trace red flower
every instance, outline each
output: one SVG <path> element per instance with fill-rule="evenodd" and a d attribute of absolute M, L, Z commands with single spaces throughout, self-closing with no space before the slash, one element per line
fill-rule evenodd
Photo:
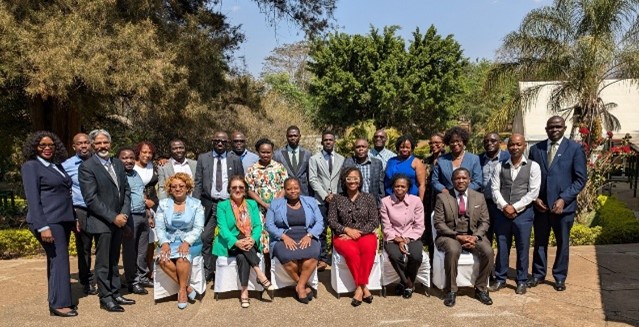
<path fill-rule="evenodd" d="M 589 133 L 589 132 L 588 128 L 584 127 L 580 127 L 579 129 L 579 133 L 583 135 L 588 135 Z"/>
<path fill-rule="evenodd" d="M 607 136 L 608 138 L 612 138 L 613 136 L 613 132 L 611 131 L 607 131 Z"/>
<path fill-rule="evenodd" d="M 614 146 L 611 148 L 611 152 L 616 153 L 621 153 L 622 149 L 618 146 Z"/>
<path fill-rule="evenodd" d="M 631 151 L 630 146 L 628 145 L 624 145 L 622 148 L 623 153 L 630 153 Z"/>

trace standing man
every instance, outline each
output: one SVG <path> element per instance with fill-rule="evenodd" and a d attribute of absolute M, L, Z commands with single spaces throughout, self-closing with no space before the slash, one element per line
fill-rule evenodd
<path fill-rule="evenodd" d="M 378 129 L 374 134 L 373 139 L 373 143 L 374 147 L 369 151 L 370 156 L 379 160 L 382 161 L 384 171 L 385 171 L 388 160 L 396 156 L 396 154 L 384 147 L 387 141 L 387 135 L 384 129 Z"/>
<path fill-rule="evenodd" d="M 286 133 L 287 145 L 284 147 L 275 151 L 273 159 L 274 160 L 282 164 L 287 170 L 289 176 L 298 178 L 300 182 L 300 186 L 302 195 L 313 196 L 311 187 L 309 189 L 309 178 L 308 174 L 309 166 L 309 161 L 311 157 L 311 152 L 298 145 L 301 139 L 301 133 L 298 127 L 294 125 L 288 127 Z"/>
<path fill-rule="evenodd" d="M 334 152 L 335 136 L 332 132 L 326 131 L 322 133 L 322 143 L 323 150 L 311 157 L 309 163 L 309 179 L 310 185 L 313 190 L 321 212 L 324 219 L 324 226 L 328 226 L 327 217 L 328 207 L 333 200 L 334 194 L 339 192 L 338 187 L 340 171 L 344 161 L 344 157 L 339 154 Z M 330 259 L 328 252 L 326 237 L 326 227 L 320 236 L 321 252 L 318 264 L 318 270 L 323 271 L 330 263 Z"/>
<path fill-rule="evenodd" d="M 517 285 L 516 294 L 525 294 L 528 275 L 530 238 L 533 225 L 534 215 L 532 203 L 538 196 L 541 182 L 541 173 L 539 165 L 535 162 L 524 157 L 524 153 L 526 149 L 526 142 L 524 136 L 520 134 L 513 134 L 508 141 L 508 150 L 510 157 L 507 161 L 497 165 L 491 178 L 492 196 L 497 207 L 500 211 L 493 217 L 495 225 L 494 229 L 497 241 L 497 247 L 498 251 L 495 269 L 496 281 L 491 287 L 491 291 L 496 291 L 505 286 L 509 264 L 509 255 L 514 234 L 517 258 L 516 270 L 517 274 L 516 281 Z"/>
<path fill-rule="evenodd" d="M 214 276 L 216 258 L 211 253 L 213 240 L 215 235 L 215 229 L 217 225 L 217 205 L 219 202 L 229 198 L 228 188 L 228 181 L 231 176 L 238 175 L 244 177 L 244 172 L 241 160 L 238 156 L 229 156 L 227 151 L 228 137 L 227 133 L 220 131 L 214 133 L 213 144 L 213 151 L 200 154 L 198 158 L 195 177 L 195 186 L 192 196 L 200 200 L 205 210 L 205 225 L 201 236 L 203 244 L 202 250 L 206 280 L 212 280 Z"/>
<path fill-rule="evenodd" d="M 452 172 L 453 192 L 438 194 L 434 210 L 434 226 L 437 232 L 435 243 L 439 249 L 445 253 L 444 265 L 446 278 L 446 288 L 444 292 L 448 292 L 444 300 L 445 305 L 451 307 L 455 305 L 458 288 L 456 283 L 458 263 L 462 250 L 469 251 L 479 258 L 479 272 L 475 280 L 475 297 L 485 305 L 492 305 L 492 300 L 489 296 L 488 287 L 488 280 L 493 264 L 493 251 L 485 236 L 489 223 L 488 212 L 483 194 L 468 188 L 471 179 L 470 171 L 462 166 Z"/>
<path fill-rule="evenodd" d="M 381 199 L 385 196 L 384 185 L 384 171 L 382 162 L 378 159 L 370 157 L 368 149 L 369 149 L 368 141 L 362 138 L 355 140 L 353 148 L 354 154 L 352 157 L 346 158 L 342 167 L 341 171 L 349 167 L 355 167 L 359 169 L 362 174 L 363 181 L 362 190 L 364 192 L 372 194 L 375 198 L 379 207 Z M 340 189 L 341 185 L 337 188 Z"/>
<path fill-rule="evenodd" d="M 510 154 L 506 151 L 500 150 L 501 139 L 498 133 L 494 132 L 487 133 L 483 140 L 483 146 L 485 151 L 479 155 L 483 174 L 482 187 L 485 198 L 488 208 L 490 219 L 490 226 L 487 235 L 490 245 L 492 243 L 494 232 L 495 217 L 499 214 L 500 211 L 493 201 L 493 194 L 491 186 L 491 178 L 497 166 L 510 158 Z"/>
<path fill-rule="evenodd" d="M 111 137 L 107 130 L 100 129 L 90 132 L 89 136 L 95 155 L 83 162 L 79 168 L 79 180 L 81 191 L 87 207 L 87 232 L 96 235 L 96 249 L 95 274 L 97 278 L 100 301 L 100 307 L 110 312 L 124 312 L 122 305 L 136 304 L 134 300 L 123 298 L 119 292 L 121 285 L 118 267 L 123 230 L 130 216 L 130 190 L 122 162 L 118 159 L 110 157 Z"/>
<path fill-rule="evenodd" d="M 235 156 L 239 157 L 242 163 L 244 172 L 247 172 L 249 167 L 256 163 L 259 159 L 258 155 L 246 149 L 247 138 L 242 132 L 236 131 L 231 134 L 231 145 L 232 151 L 228 154 L 231 156 Z"/>
<path fill-rule="evenodd" d="M 95 279 L 94 275 L 91 271 L 91 252 L 94 236 L 87 232 L 87 207 L 83 199 L 78 178 L 78 170 L 81 163 L 92 156 L 91 147 L 88 135 L 84 133 L 79 133 L 74 136 L 72 146 L 75 152 L 75 155 L 67 159 L 62 165 L 67 174 L 72 178 L 72 196 L 74 211 L 77 221 L 75 242 L 78 259 L 79 282 L 83 287 L 83 291 L 85 295 L 94 295 L 98 294 L 98 290 L 95 284 Z"/>
<path fill-rule="evenodd" d="M 545 279 L 547 268 L 547 252 L 550 230 L 552 229 L 556 237 L 557 251 L 552 271 L 555 282 L 554 289 L 563 292 L 566 288 L 565 282 L 567 275 L 569 259 L 569 237 L 577 207 L 577 196 L 587 182 L 586 158 L 585 153 L 581 145 L 563 137 L 566 129 L 564 118 L 557 116 L 549 118 L 545 129 L 548 136 L 547 140 L 538 143 L 531 147 L 529 158 L 539 164 L 541 169 L 541 184 L 539 196 L 534 202 L 535 215 L 534 224 L 535 241 L 534 246 L 532 277 L 528 282 L 527 287 L 535 287 Z"/>
<path fill-rule="evenodd" d="M 178 139 L 170 141 L 170 146 L 171 158 L 163 165 L 158 168 L 158 198 L 163 199 L 167 197 L 167 193 L 164 187 L 165 181 L 171 176 L 179 172 L 185 173 L 192 177 L 195 175 L 197 165 L 197 161 L 186 158 L 186 149 L 183 141 Z"/>

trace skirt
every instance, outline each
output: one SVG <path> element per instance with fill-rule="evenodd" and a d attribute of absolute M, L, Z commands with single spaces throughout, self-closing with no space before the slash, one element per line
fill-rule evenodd
<path fill-rule="evenodd" d="M 273 256 L 278 259 L 280 263 L 284 264 L 290 261 L 294 261 L 314 258 L 318 258 L 320 254 L 320 245 L 319 241 L 313 238 L 311 241 L 310 246 L 304 249 L 288 250 L 283 241 L 276 242 L 272 250 Z M 292 238 L 295 242 L 299 243 L 302 238 L 306 236 L 307 232 L 306 227 L 300 226 L 298 227 L 293 227 L 287 231 L 286 235 Z"/>

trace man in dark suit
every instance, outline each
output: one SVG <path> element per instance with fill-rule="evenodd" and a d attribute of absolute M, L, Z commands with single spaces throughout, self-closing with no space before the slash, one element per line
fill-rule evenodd
<path fill-rule="evenodd" d="M 202 251 L 204 262 L 205 274 L 206 280 L 212 280 L 215 269 L 215 263 L 216 257 L 212 255 L 211 250 L 217 224 L 217 203 L 229 198 L 227 188 L 229 178 L 235 175 L 245 176 L 242 163 L 239 157 L 235 156 L 229 156 L 227 151 L 228 139 L 227 133 L 219 131 L 214 134 L 213 143 L 213 151 L 207 152 L 199 155 L 197 162 L 195 178 L 195 186 L 192 196 L 200 200 L 205 210 L 205 226 L 201 236 L 203 244 Z"/>
<path fill-rule="evenodd" d="M 354 155 L 351 157 L 345 159 L 341 169 L 343 171 L 349 167 L 357 167 L 362 174 L 363 179 L 362 192 L 373 194 L 379 207 L 381 198 L 385 196 L 384 185 L 384 175 L 383 164 L 380 159 L 372 158 L 369 154 L 369 142 L 362 138 L 355 140 L 353 147 Z M 337 188 L 341 190 L 341 183 Z"/>
<path fill-rule="evenodd" d="M 288 145 L 275 151 L 273 159 L 274 160 L 282 164 L 287 170 L 289 177 L 294 177 L 299 178 L 302 195 L 313 196 L 313 192 L 309 185 L 308 171 L 311 152 L 298 145 L 301 139 L 301 133 L 299 128 L 293 125 L 287 128 L 286 135 Z"/>
<path fill-rule="evenodd" d="M 555 282 L 554 288 L 558 291 L 564 291 L 566 287 L 565 282 L 567 275 L 569 259 L 569 238 L 577 206 L 577 196 L 587 182 L 586 156 L 583 147 L 574 141 L 564 138 L 566 128 L 564 119 L 558 115 L 549 118 L 545 129 L 548 136 L 547 140 L 540 142 L 531 147 L 529 155 L 530 159 L 538 163 L 541 169 L 541 185 L 538 198 L 533 202 L 535 211 L 534 226 L 535 241 L 534 246 L 532 278 L 527 283 L 528 287 L 534 287 L 544 280 L 547 272 L 547 251 L 550 231 L 553 230 L 557 241 L 557 251 L 552 271 Z"/>
<path fill-rule="evenodd" d="M 484 304 L 489 305 L 493 303 L 488 291 L 488 278 L 493 266 L 493 250 L 487 239 L 485 234 L 489 226 L 489 218 L 485 200 L 483 194 L 468 188 L 470 181 L 470 172 L 466 168 L 460 167 L 453 172 L 452 177 L 454 191 L 447 193 L 443 192 L 437 195 L 433 220 L 437 235 L 435 242 L 437 248 L 446 253 L 444 263 L 446 279 L 446 290 L 447 294 L 444 300 L 445 305 L 451 307 L 456 304 L 456 295 L 458 288 L 456 284 L 458 262 L 462 251 L 468 251 L 476 255 L 479 260 L 479 272 L 475 281 L 475 297 Z"/>
<path fill-rule="evenodd" d="M 194 160 L 186 158 L 186 150 L 183 140 L 175 139 L 170 142 L 170 146 L 171 158 L 163 165 L 158 168 L 158 198 L 163 199 L 168 196 L 166 191 L 164 188 L 165 181 L 176 173 L 181 172 L 187 174 L 193 178 L 196 172 L 197 162 Z"/>
<path fill-rule="evenodd" d="M 96 247 L 95 274 L 97 278 L 101 309 L 102 308 L 110 312 L 123 312 L 124 308 L 120 306 L 134 304 L 135 301 L 122 297 L 119 292 L 121 285 L 118 267 L 123 230 L 130 215 L 130 190 L 122 162 L 116 158 L 110 157 L 111 135 L 106 130 L 93 130 L 89 136 L 95 155 L 83 162 L 79 168 L 79 181 L 82 194 L 87 207 L 87 232 L 96 236 Z"/>

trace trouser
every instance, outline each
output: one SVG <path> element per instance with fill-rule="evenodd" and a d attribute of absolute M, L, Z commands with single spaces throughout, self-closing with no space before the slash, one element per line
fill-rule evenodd
<path fill-rule="evenodd" d="M 422 255 L 423 243 L 419 240 L 415 240 L 407 243 L 409 253 L 404 261 L 404 255 L 400 250 L 398 244 L 392 241 L 385 244 L 385 248 L 392 266 L 400 278 L 401 283 L 406 286 L 407 284 L 407 279 L 411 283 L 415 282 L 417 274 L 423 259 Z"/>
<path fill-rule="evenodd" d="M 95 274 L 97 281 L 99 298 L 101 302 L 106 303 L 113 301 L 115 298 L 120 296 L 119 290 L 121 286 L 118 263 L 120 258 L 120 252 L 122 241 L 122 230 L 114 227 L 108 232 L 95 234 L 97 239 L 96 243 Z"/>
<path fill-rule="evenodd" d="M 514 235 L 517 258 L 516 263 L 517 276 L 516 280 L 518 284 L 525 282 L 528 278 L 530 238 L 533 225 L 534 215 L 532 207 L 531 206 L 516 216 L 514 220 L 508 218 L 500 211 L 495 218 L 495 232 L 498 251 L 495 266 L 495 273 L 497 281 L 506 281 L 509 264 L 509 256 L 513 237 Z"/>
<path fill-rule="evenodd" d="M 443 236 L 439 236 L 435 241 L 437 246 L 441 251 L 445 252 L 444 267 L 446 279 L 446 292 L 457 292 L 458 288 L 456 282 L 458 271 L 458 264 L 459 258 L 462 252 L 462 245 L 454 238 Z M 478 242 L 475 247 L 469 251 L 478 257 L 480 265 L 478 274 L 475 283 L 475 288 L 481 291 L 487 291 L 488 278 L 494 264 L 493 255 L 493 249 L 485 238 Z"/>
<path fill-rule="evenodd" d="M 91 256 L 92 244 L 95 238 L 92 234 L 86 232 L 86 226 L 87 212 L 85 208 L 78 207 L 74 207 L 74 211 L 76 215 L 76 219 L 81 222 L 80 225 L 80 231 L 75 233 L 75 244 L 78 262 L 78 272 L 80 285 L 90 285 L 95 283 L 95 277 L 91 270 Z"/>
<path fill-rule="evenodd" d="M 356 286 L 366 286 L 374 263 L 377 247 L 377 236 L 373 233 L 362 235 L 362 236 L 356 240 L 349 239 L 347 240 L 336 237 L 333 238 L 333 244 L 334 250 L 342 256 L 343 256 L 354 280 Z"/>
<path fill-rule="evenodd" d="M 534 231 L 535 237 L 533 257 L 533 268 L 532 273 L 535 278 L 545 280 L 547 269 L 547 257 L 549 240 L 551 228 L 556 238 L 557 248 L 556 255 L 552 270 L 553 277 L 557 281 L 565 281 L 567 276 L 569 261 L 569 255 L 570 231 L 573 225 L 575 212 L 558 215 L 553 214 L 549 212 L 543 213 L 535 212 L 534 225 Z"/>
<path fill-rule="evenodd" d="M 75 222 L 61 222 L 59 223 L 49 223 L 48 225 L 54 239 L 54 243 L 43 242 L 40 233 L 30 226 L 31 231 L 42 246 L 45 251 L 47 258 L 48 301 L 49 307 L 57 309 L 73 306 L 72 300 L 70 278 L 70 268 L 68 250 L 71 232 L 75 226 Z"/>
<path fill-rule="evenodd" d="M 132 213 L 131 218 L 127 222 L 127 226 L 131 229 L 132 233 L 129 237 L 123 237 L 122 257 L 124 269 L 125 278 L 129 287 L 140 283 L 145 279 L 149 269 L 146 259 L 149 242 L 149 228 L 145 213 Z"/>
<path fill-rule="evenodd" d="M 229 250 L 229 256 L 235 256 L 240 284 L 243 287 L 247 287 L 249 279 L 251 269 L 259 265 L 260 259 L 257 254 L 257 251 L 254 245 L 249 251 L 243 251 L 235 247 Z"/>
<path fill-rule="evenodd" d="M 217 224 L 217 205 L 220 200 L 211 200 L 203 197 L 202 202 L 205 208 L 205 225 L 201 237 L 203 243 L 202 252 L 205 274 L 206 278 L 208 278 L 210 273 L 215 272 L 216 261 L 217 257 L 212 254 L 212 246 L 215 235 L 215 231 Z"/>
<path fill-rule="evenodd" d="M 319 238 L 321 250 L 320 251 L 320 255 L 317 259 L 330 265 L 331 263 L 327 241 L 327 237 L 328 223 L 327 217 L 328 211 L 328 203 L 324 203 L 318 205 L 323 218 L 324 224 L 324 228 Z"/>
<path fill-rule="evenodd" d="M 489 227 L 486 233 L 486 236 L 491 246 L 494 238 L 495 232 L 496 217 L 502 213 L 494 202 L 490 199 L 486 199 L 487 208 L 488 208 L 490 222 Z"/>

